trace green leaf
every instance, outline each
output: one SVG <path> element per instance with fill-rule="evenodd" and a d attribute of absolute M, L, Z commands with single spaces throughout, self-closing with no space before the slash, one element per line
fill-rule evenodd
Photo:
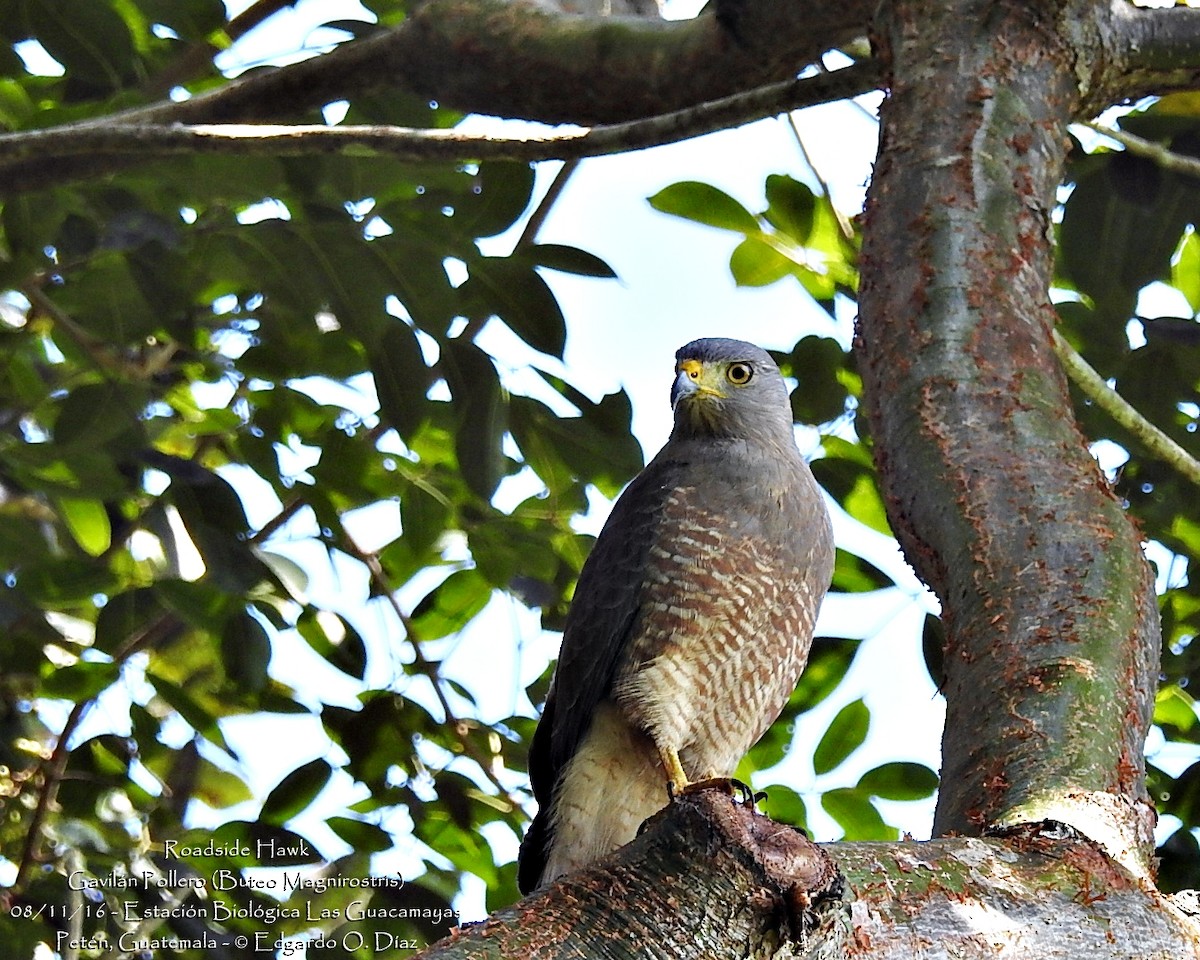
<path fill-rule="evenodd" d="M 315 759 L 291 771 L 270 793 L 264 802 L 260 816 L 264 822 L 281 825 L 307 808 L 326 786 L 333 772 L 328 762 L 322 759 Z"/>
<path fill-rule="evenodd" d="M 148 673 L 147 677 L 153 685 L 158 696 L 173 709 L 197 732 L 232 756 L 233 754 L 225 740 L 214 717 L 197 701 L 188 694 L 183 688 L 164 678 Z"/>
<path fill-rule="evenodd" d="M 702 182 L 686 181 L 670 185 L 648 199 L 650 204 L 655 210 L 718 228 L 748 234 L 757 234 L 760 228 L 756 217 L 740 203 L 728 194 L 716 187 Z"/>
<path fill-rule="evenodd" d="M 418 638 L 423 641 L 436 639 L 459 631 L 477 614 L 481 611 L 490 599 L 492 587 L 474 568 L 456 571 L 424 597 L 417 605 L 410 618 L 411 625 Z"/>
<path fill-rule="evenodd" d="M 816 199 L 810 188 L 788 175 L 771 174 L 766 178 L 765 191 L 768 207 L 764 214 L 768 222 L 797 246 L 803 246 L 808 239 L 813 225 Z"/>
<path fill-rule="evenodd" d="M 617 279 L 617 274 L 605 261 L 593 254 L 573 246 L 548 243 L 534 244 L 530 250 L 531 257 L 537 265 L 564 272 L 585 276 L 608 279 Z"/>
<path fill-rule="evenodd" d="M 41 689 L 44 695 L 53 698 L 60 698 L 79 702 L 92 699 L 116 682 L 120 675 L 120 665 L 113 662 L 81 661 L 74 664 L 53 670 L 44 680 Z"/>
<path fill-rule="evenodd" d="M 1078 177 L 1074 191 L 1065 205 L 1060 232 L 1060 261 L 1063 272 L 1085 293 L 1092 297 L 1105 322 L 1125 324 L 1141 287 L 1170 273 L 1170 262 L 1186 225 L 1200 216 L 1200 187 L 1193 180 L 1164 170 L 1152 161 L 1124 151 L 1106 155 Z"/>
<path fill-rule="evenodd" d="M 841 504 L 848 514 L 876 531 L 891 536 L 891 531 L 886 514 L 886 509 L 873 478 L 864 472 L 856 480 L 853 487 L 841 500 Z"/>
<path fill-rule="evenodd" d="M 30 255 L 40 262 L 45 260 L 45 248 L 52 245 L 67 214 L 67 195 L 59 191 L 44 190 L 36 192 L 23 193 L 6 199 L 0 209 L 0 221 L 7 246 L 12 252 Z"/>
<path fill-rule="evenodd" d="M 83 602 L 90 602 L 94 595 L 113 592 L 115 581 L 112 571 L 89 560 L 65 558 L 44 560 L 25 565 L 18 573 L 18 588 L 30 599 L 51 609 L 59 609 Z"/>
<path fill-rule="evenodd" d="M 381 853 L 391 849 L 394 845 L 391 835 L 375 824 L 356 819 L 344 817 L 330 817 L 325 824 L 340 838 L 352 847 L 357 854 Z"/>
<path fill-rule="evenodd" d="M 474 344 L 454 341 L 444 344 L 440 365 L 455 401 L 458 424 L 455 436 L 455 450 L 463 477 L 471 489 L 481 497 L 490 500 L 504 472 L 504 459 L 500 446 L 506 427 L 506 404 L 495 368 L 490 358 Z"/>
<path fill-rule="evenodd" d="M 817 745 L 813 757 L 814 771 L 819 775 L 828 773 L 837 767 L 864 742 L 870 723 L 870 713 L 863 700 L 859 699 L 843 707 L 835 717 Z"/>
<path fill-rule="evenodd" d="M 61 517 L 73 537 L 83 551 L 94 557 L 98 557 L 110 548 L 112 531 L 105 505 L 97 500 L 60 497 L 57 502 Z"/>
<path fill-rule="evenodd" d="M 848 355 L 834 339 L 809 335 L 803 338 L 794 346 L 787 364 L 788 372 L 798 380 L 798 385 L 791 395 L 792 414 L 798 422 L 817 424 L 829 422 L 843 415 L 847 407 L 848 392 L 840 379 L 848 364 Z"/>
<path fill-rule="evenodd" d="M 305 610 L 297 620 L 297 630 L 313 649 L 339 670 L 361 680 L 366 675 L 367 653 L 365 643 L 361 635 L 348 621 L 331 611 L 315 611 L 311 608 Z"/>
<path fill-rule="evenodd" d="M 933 794 L 938 785 L 938 777 L 935 772 L 922 764 L 911 762 L 889 762 L 867 772 L 859 779 L 858 788 L 874 796 L 895 801 L 911 801 L 923 799 Z"/>
<path fill-rule="evenodd" d="M 52 57 L 65 67 L 72 77 L 99 86 L 103 92 L 118 89 L 134 72 L 134 43 L 128 27 L 109 1 L 103 0 L 39 0 L 24 6 L 34 35 Z"/>
<path fill-rule="evenodd" d="M 110 598 L 98 613 L 95 629 L 94 647 L 110 655 L 115 654 L 140 635 L 151 624 L 160 618 L 168 615 L 157 595 L 154 587 L 128 590 Z"/>
<path fill-rule="evenodd" d="M 261 692 L 267 684 L 267 671 L 271 654 L 270 641 L 263 626 L 247 612 L 230 619 L 221 634 L 221 653 L 227 676 L 242 690 L 253 693 Z"/>
<path fill-rule="evenodd" d="M 451 507 L 448 499 L 425 484 L 413 482 L 403 486 L 400 505 L 403 536 L 408 546 L 416 555 L 421 556 L 433 548 L 446 531 L 452 515 Z"/>
<path fill-rule="evenodd" d="M 779 280 L 793 272 L 793 262 L 768 241 L 757 235 L 748 236 L 735 248 L 730 259 L 730 271 L 736 283 L 740 286 L 766 286 Z"/>
<path fill-rule="evenodd" d="M 119 344 L 136 342 L 157 332 L 162 326 L 161 306 L 150 302 L 127 255 L 116 252 L 106 252 L 91 259 L 86 268 L 69 276 L 63 286 L 54 292 L 55 302 L 96 337 Z M 158 283 L 161 288 L 165 282 L 159 279 Z"/>
<path fill-rule="evenodd" d="M 808 661 L 795 690 L 789 700 L 789 711 L 794 707 L 797 713 L 811 709 L 825 699 L 837 688 L 848 669 L 859 647 L 858 641 L 825 637 L 816 637 L 813 642 Z"/>
<path fill-rule="evenodd" d="M 1194 314 L 1200 310 L 1200 238 L 1194 230 L 1187 232 L 1178 249 L 1176 258 L 1171 268 L 1170 284 L 1183 294 Z"/>
<path fill-rule="evenodd" d="M 192 796 L 214 810 L 222 810 L 254 799 L 253 793 L 248 785 L 237 775 L 219 767 L 200 755 L 197 759 L 197 771 Z"/>
<path fill-rule="evenodd" d="M 868 561 L 839 548 L 835 554 L 835 564 L 833 578 L 833 588 L 841 592 L 864 592 L 887 588 L 893 584 L 893 580 Z"/>
<path fill-rule="evenodd" d="M 566 333 L 565 320 L 553 292 L 528 261 L 509 258 L 481 257 L 468 262 L 469 278 L 459 289 L 465 301 L 469 315 L 478 319 L 496 315 L 531 347 L 543 353 L 561 358 L 565 347 Z"/>
<path fill-rule="evenodd" d="M 61 404 L 54 426 L 54 441 L 63 448 L 86 449 L 107 446 L 111 452 L 114 443 L 120 438 L 120 446 L 132 448 L 144 442 L 139 421 L 145 401 L 144 393 L 133 385 L 106 382 L 99 384 L 85 384 L 72 391 Z"/>
<path fill-rule="evenodd" d="M 886 824 L 866 794 L 858 789 L 840 788 L 825 792 L 821 797 L 822 808 L 843 828 L 845 840 L 868 840 L 895 841 L 899 832 Z"/>
<path fill-rule="evenodd" d="M 807 810 L 804 800 L 795 790 L 781 784 L 769 784 L 762 789 L 767 794 L 764 807 L 773 821 L 807 830 Z"/>
<path fill-rule="evenodd" d="M 1153 719 L 1156 724 L 1173 726 L 1177 732 L 1183 733 L 1188 731 L 1197 724 L 1195 700 L 1177 684 L 1169 684 L 1160 688 L 1156 696 Z"/>
<path fill-rule="evenodd" d="M 502 233 L 515 223 L 529 204 L 535 181 L 534 166 L 527 162 L 507 160 L 494 160 L 482 163 L 471 189 L 454 207 L 454 219 L 459 221 L 460 228 L 470 237 L 488 237 Z"/>
<path fill-rule="evenodd" d="M 414 332 L 405 323 L 398 321 L 389 325 L 377 345 L 370 353 L 370 365 L 374 376 L 383 418 L 397 429 L 402 439 L 409 442 L 429 414 L 427 395 L 430 383 L 430 372 L 424 361 L 422 352 Z"/>

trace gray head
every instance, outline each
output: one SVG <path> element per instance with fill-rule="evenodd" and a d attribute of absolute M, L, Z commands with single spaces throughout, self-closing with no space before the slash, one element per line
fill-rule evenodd
<path fill-rule="evenodd" d="M 766 351 L 748 342 L 722 338 L 707 338 L 693 341 L 679 349 L 676 355 L 676 377 L 670 393 L 676 421 L 671 437 L 708 436 L 779 441 L 792 438 L 792 416 L 787 387 L 777 366 Z"/>

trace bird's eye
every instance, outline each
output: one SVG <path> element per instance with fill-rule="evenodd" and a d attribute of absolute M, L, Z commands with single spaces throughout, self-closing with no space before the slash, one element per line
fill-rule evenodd
<path fill-rule="evenodd" d="M 753 375 L 753 367 L 749 364 L 741 362 L 731 364 L 726 371 L 726 378 L 731 383 L 739 386 L 744 385 L 750 381 Z"/>

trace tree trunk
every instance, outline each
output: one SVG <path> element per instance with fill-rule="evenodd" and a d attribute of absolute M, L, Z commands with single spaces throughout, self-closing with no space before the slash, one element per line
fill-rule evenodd
<path fill-rule="evenodd" d="M 1066 127 L 1081 106 L 1076 80 L 1083 52 L 1058 32 L 1061 3 L 899 0 L 878 27 L 892 79 L 864 231 L 859 349 L 872 431 L 892 524 L 910 560 L 941 599 L 947 634 L 944 688 L 948 706 L 935 834 L 978 834 L 988 825 L 1052 819 L 1070 823 L 1138 876 L 1150 875 L 1153 814 L 1145 795 L 1142 745 L 1150 722 L 1160 650 L 1153 579 L 1136 531 L 1102 477 L 1075 423 L 1065 380 L 1052 349 L 1050 213 L 1065 161 Z"/>

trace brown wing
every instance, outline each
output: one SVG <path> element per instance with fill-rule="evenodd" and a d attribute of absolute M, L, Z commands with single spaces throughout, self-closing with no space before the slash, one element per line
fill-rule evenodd
<path fill-rule="evenodd" d="M 587 733 L 597 704 L 610 695 L 618 662 L 627 647 L 640 610 L 648 555 L 658 531 L 664 501 L 683 465 L 673 461 L 654 461 L 631 483 L 618 500 L 582 570 L 569 613 L 559 659 L 543 713 L 531 745 L 529 773 L 539 812 L 520 847 L 518 884 L 524 893 L 537 886 L 553 838 L 549 822 L 554 792 L 563 771 Z"/>

